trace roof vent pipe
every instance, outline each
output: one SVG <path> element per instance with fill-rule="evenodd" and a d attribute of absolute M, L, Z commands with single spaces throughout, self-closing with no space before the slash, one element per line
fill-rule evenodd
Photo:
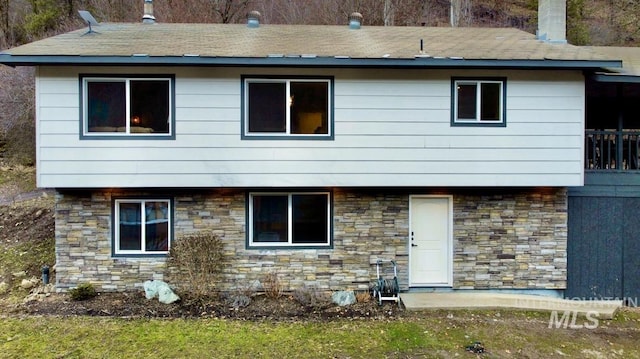
<path fill-rule="evenodd" d="M 349 28 L 353 30 L 361 29 L 361 25 L 363 18 L 362 14 L 358 12 L 354 12 L 350 14 L 349 19 Z"/>
<path fill-rule="evenodd" d="M 155 20 L 153 8 L 153 0 L 145 0 L 144 3 L 144 14 L 142 20 L 143 24 L 153 24 L 156 22 Z"/>
<path fill-rule="evenodd" d="M 247 27 L 252 28 L 258 28 L 260 24 L 260 19 L 261 15 L 260 12 L 253 10 L 255 11 L 250 11 L 247 16 Z"/>

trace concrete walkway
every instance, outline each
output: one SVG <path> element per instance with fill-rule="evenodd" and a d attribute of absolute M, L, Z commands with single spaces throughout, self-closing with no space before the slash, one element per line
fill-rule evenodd
<path fill-rule="evenodd" d="M 400 293 L 401 300 L 407 310 L 446 309 L 495 309 L 506 308 L 541 311 L 575 311 L 584 315 L 589 313 L 598 312 L 598 318 L 605 319 L 611 319 L 622 306 L 622 301 L 606 300 L 593 300 L 579 301 L 534 295 L 490 293 L 456 292 L 429 293 L 421 292 Z"/>

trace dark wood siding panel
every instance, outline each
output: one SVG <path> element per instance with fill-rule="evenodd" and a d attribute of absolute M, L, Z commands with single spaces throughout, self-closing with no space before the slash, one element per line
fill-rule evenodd
<path fill-rule="evenodd" d="M 622 233 L 623 243 L 623 290 L 622 297 L 631 299 L 636 304 L 638 304 L 638 297 L 640 297 L 640 198 L 623 198 L 624 208 L 623 221 L 624 225 Z"/>
<path fill-rule="evenodd" d="M 622 204 L 620 200 L 608 197 L 569 197 L 569 203 L 568 262 L 568 282 L 566 296 L 572 298 L 577 297 L 586 298 L 619 297 L 622 292 L 622 247 L 621 232 L 622 218 L 619 214 L 622 210 Z"/>

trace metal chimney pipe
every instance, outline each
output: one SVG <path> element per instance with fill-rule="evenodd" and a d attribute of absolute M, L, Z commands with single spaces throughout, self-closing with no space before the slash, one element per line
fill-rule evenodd
<path fill-rule="evenodd" d="M 142 20 L 143 24 L 153 24 L 156 22 L 155 20 L 153 8 L 153 0 L 145 0 L 144 3 L 144 14 Z"/>
<path fill-rule="evenodd" d="M 247 15 L 247 27 L 252 28 L 258 28 L 260 25 L 260 19 L 261 15 L 260 12 L 253 10 L 254 11 L 250 11 Z"/>
<path fill-rule="evenodd" d="M 361 28 L 362 20 L 363 22 L 363 17 L 361 13 L 357 12 L 354 12 L 350 14 L 349 19 L 349 28 L 353 30 L 356 30 Z"/>

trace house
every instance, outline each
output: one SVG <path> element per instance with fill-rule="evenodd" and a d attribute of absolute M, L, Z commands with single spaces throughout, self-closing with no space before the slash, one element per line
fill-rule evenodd
<path fill-rule="evenodd" d="M 193 231 L 212 230 L 224 240 L 231 261 L 222 279 L 224 288 L 242 287 L 276 272 L 288 290 L 311 284 L 322 289 L 367 289 L 374 278 L 377 259 L 397 261 L 401 289 L 430 288 L 525 291 L 562 295 L 567 287 L 568 188 L 582 187 L 585 177 L 585 84 L 589 78 L 621 67 L 622 61 L 593 49 L 573 46 L 563 41 L 564 17 L 546 19 L 538 37 L 515 29 L 399 27 L 362 27 L 360 14 L 352 14 L 349 26 L 262 25 L 254 12 L 247 24 L 155 24 L 148 13 L 144 23 L 95 25 L 93 31 L 77 30 L 0 53 L 0 63 L 12 66 L 36 66 L 37 185 L 56 189 L 56 234 L 57 288 L 62 291 L 88 281 L 105 291 L 130 290 L 149 279 L 162 279 L 167 252 L 173 241 Z M 558 2 L 540 1 L 541 6 L 558 6 Z"/>

